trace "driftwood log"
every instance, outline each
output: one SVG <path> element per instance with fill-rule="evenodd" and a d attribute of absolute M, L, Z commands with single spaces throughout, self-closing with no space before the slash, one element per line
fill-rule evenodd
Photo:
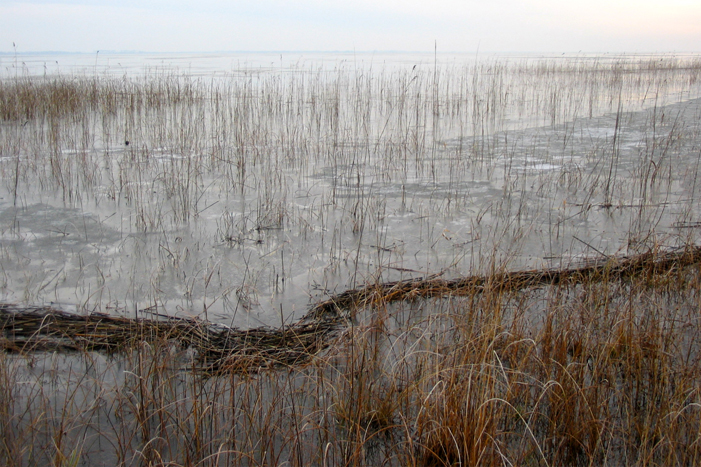
<path fill-rule="evenodd" d="M 619 280 L 635 276 L 653 278 L 678 272 L 692 265 L 701 264 L 701 247 L 690 246 L 676 251 L 653 251 L 633 256 L 604 258 L 571 268 L 529 270 L 447 279 L 437 276 L 366 285 L 328 298 L 315 305 L 297 322 L 282 328 L 263 327 L 244 330 L 217 325 L 200 320 L 167 317 L 149 318 L 128 318 L 100 313 L 76 314 L 45 306 L 35 307 L 0 303 L 0 348 L 7 352 L 66 351 L 95 351 L 111 353 L 127 350 L 142 342 L 153 342 L 159 339 L 174 341 L 196 352 L 196 369 L 212 374 L 231 372 L 255 372 L 264 369 L 295 366 L 306 363 L 333 343 L 335 337 L 346 328 L 355 310 L 401 301 L 422 298 L 473 295 L 486 291 L 504 292 L 548 285 L 567 285 Z"/>

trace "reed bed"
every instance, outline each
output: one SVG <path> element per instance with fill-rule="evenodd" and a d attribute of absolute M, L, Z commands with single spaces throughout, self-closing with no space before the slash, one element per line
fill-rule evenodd
<path fill-rule="evenodd" d="M 701 460 L 701 301 L 698 179 L 700 167 L 701 63 L 696 56 L 578 57 L 562 59 L 481 59 L 464 64 L 436 60 L 384 67 L 360 64 L 284 69 L 240 69 L 206 79 L 162 69 L 139 76 L 29 76 L 18 70 L 0 80 L 0 346 L 0 463 L 4 465 L 108 465 L 139 466 L 292 465 L 297 466 L 698 465 Z"/>
<path fill-rule="evenodd" d="M 682 168 L 698 166 L 693 145 L 699 129 L 693 110 L 667 106 L 699 96 L 699 59 L 646 58 L 498 61 L 367 70 L 358 68 L 300 69 L 285 74 L 245 69 L 233 75 L 208 79 L 183 76 L 165 70 L 142 76 L 16 76 L 0 79 L 0 174 L 7 199 L 17 211 L 7 211 L 3 229 L 7 234 L 3 275 L 9 302 L 37 303 L 64 302 L 100 312 L 123 307 L 126 299 L 139 309 L 168 302 L 195 315 L 204 310 L 224 316 L 256 307 L 260 297 L 289 293 L 295 279 L 297 310 L 306 310 L 309 289 L 346 290 L 365 282 L 386 282 L 406 277 L 401 270 L 413 270 L 424 276 L 452 266 L 458 274 L 515 259 L 517 268 L 542 266 L 523 257 L 523 249 L 547 249 L 543 256 L 565 258 L 595 251 L 584 247 L 586 243 L 611 255 L 660 244 L 675 233 L 650 234 L 652 224 L 661 229 L 694 221 L 696 171 Z M 79 260 L 65 254 L 50 275 L 30 242 L 49 231 L 54 242 L 82 240 L 85 247 Z M 602 245 L 579 230 L 580 223 L 607 224 L 613 211 L 616 244 Z M 266 303 L 269 318 L 278 319 L 278 303 Z M 150 258 L 137 266 L 123 258 Z M 678 234 L 677 246 L 689 241 Z"/>

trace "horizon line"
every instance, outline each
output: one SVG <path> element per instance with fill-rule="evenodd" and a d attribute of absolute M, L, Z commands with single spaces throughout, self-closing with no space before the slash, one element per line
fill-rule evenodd
<path fill-rule="evenodd" d="M 68 55 L 131 54 L 172 54 L 176 55 L 189 54 L 220 54 L 243 53 L 272 54 L 288 53 L 341 54 L 423 54 L 431 55 L 460 54 L 507 54 L 546 55 L 589 55 L 593 54 L 608 55 L 655 55 L 678 54 L 701 54 L 701 51 L 682 51 L 678 50 L 660 51 L 586 51 L 582 50 L 574 51 L 491 51 L 487 50 L 457 51 L 396 50 L 387 50 L 221 50 L 199 51 L 160 51 L 138 50 L 105 50 L 83 51 L 51 50 L 15 51 L 0 51 L 0 55 L 8 55 L 12 56 L 19 55 L 57 54 Z"/>

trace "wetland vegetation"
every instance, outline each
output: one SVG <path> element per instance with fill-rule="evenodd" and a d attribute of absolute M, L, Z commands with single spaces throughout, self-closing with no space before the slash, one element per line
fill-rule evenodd
<path fill-rule="evenodd" d="M 698 173 L 701 160 L 701 57 L 655 56 L 446 59 L 439 56 L 392 64 L 345 62 L 262 67 L 239 66 L 228 72 L 193 75 L 164 67 L 120 76 L 105 73 L 33 75 L 14 63 L 3 71 L 0 87 L 0 296 L 3 327 L 0 381 L 1 462 L 8 465 L 698 465 L 701 454 L 701 347 Z"/>

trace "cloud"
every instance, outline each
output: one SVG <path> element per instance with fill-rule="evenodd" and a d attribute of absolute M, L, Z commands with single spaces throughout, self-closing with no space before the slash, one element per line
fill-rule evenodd
<path fill-rule="evenodd" d="M 695 49 L 701 44 L 701 4 L 687 0 L 652 1 L 598 0 L 563 2 L 559 0 L 495 0 L 491 1 L 421 0 L 357 0 L 353 2 L 312 0 L 284 1 L 279 0 L 237 1 L 203 0 L 197 3 L 181 0 L 123 0 L 119 2 L 93 0 L 27 1 L 0 4 L 0 50 L 11 51 L 15 41 L 21 51 L 40 50 L 92 51 L 99 50 L 190 51 L 236 50 L 408 50 L 432 51 L 435 40 L 442 51 L 473 51 L 478 47 L 491 51 L 569 51 Z"/>

